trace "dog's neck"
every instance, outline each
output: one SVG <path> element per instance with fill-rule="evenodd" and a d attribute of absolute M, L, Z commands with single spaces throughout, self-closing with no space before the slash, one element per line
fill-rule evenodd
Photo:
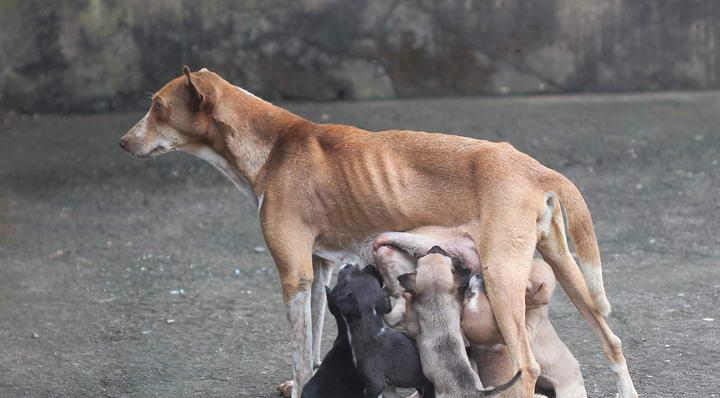
<path fill-rule="evenodd" d="M 384 326 L 382 320 L 378 314 L 365 313 L 358 317 L 346 317 L 349 330 L 353 342 L 357 343 L 361 346 L 369 346 L 369 341 L 381 332 Z"/>
<path fill-rule="evenodd" d="M 206 135 L 207 144 L 187 146 L 184 151 L 201 158 L 214 165 L 242 191 L 250 191 L 257 202 L 261 193 L 255 192 L 258 176 L 265 165 L 275 144 L 281 135 L 310 122 L 286 110 L 261 99 L 240 88 L 234 87 L 224 91 L 222 97 L 215 106 L 212 112 L 212 124 Z"/>

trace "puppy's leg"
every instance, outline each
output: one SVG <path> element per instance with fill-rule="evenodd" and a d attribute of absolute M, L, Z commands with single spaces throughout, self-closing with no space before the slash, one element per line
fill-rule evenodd
<path fill-rule="evenodd" d="M 287 226 L 274 225 L 270 227 L 263 225 L 263 231 L 267 245 L 270 250 L 279 273 L 282 285 L 283 297 L 286 306 L 287 318 L 289 322 L 293 364 L 294 383 L 291 394 L 291 398 L 300 398 L 303 387 L 312 375 L 313 354 L 312 345 L 311 286 L 313 280 L 312 251 L 314 236 L 300 226 L 295 225 Z M 285 383 L 281 392 L 287 393 L 289 385 Z"/>
<path fill-rule="evenodd" d="M 404 323 L 403 323 L 405 315 L 406 305 L 404 297 L 401 297 L 396 300 L 391 311 L 391 312 L 383 316 L 383 319 L 387 325 L 392 328 L 404 328 Z"/>
<path fill-rule="evenodd" d="M 638 396 L 628 370 L 626 362 L 621 346 L 621 340 L 613 333 L 592 297 L 585 280 L 567 245 L 563 218 L 561 210 L 556 198 L 552 195 L 548 200 L 548 214 L 544 216 L 550 221 L 544 231 L 541 227 L 538 231 L 538 249 L 544 258 L 551 266 L 562 287 L 578 310 L 590 325 L 601 340 L 604 354 L 611 364 L 611 369 L 616 375 L 616 382 L 620 398 L 633 398 Z"/>
<path fill-rule="evenodd" d="M 471 356 L 477 367 L 477 372 L 482 382 L 483 386 L 488 387 L 493 387 L 501 385 L 511 379 L 514 375 L 512 362 L 507 348 L 503 345 L 498 345 L 494 347 L 471 347 Z"/>
<path fill-rule="evenodd" d="M 334 266 L 335 265 L 331 262 L 313 255 L 313 270 L 314 278 L 312 284 L 312 300 L 311 304 L 312 310 L 312 326 L 314 365 L 316 367 L 320 366 L 322 352 L 321 347 L 325 312 L 327 301 L 325 287 L 329 285 Z"/>
<path fill-rule="evenodd" d="M 517 387 L 511 387 L 512 396 L 529 397 L 533 395 L 536 380 L 540 373 L 540 369 L 532 353 L 525 324 L 525 292 L 530 271 L 536 242 L 535 217 L 528 214 L 511 214 L 505 211 L 508 203 L 499 203 L 496 210 L 485 216 L 479 236 L 473 237 L 478 246 L 476 251 L 481 255 L 480 260 L 487 293 L 499 330 L 506 344 L 514 367 L 522 371 L 521 380 Z M 521 208 L 524 206 L 511 206 L 515 208 Z"/>
<path fill-rule="evenodd" d="M 541 368 L 541 378 L 554 389 L 558 398 L 587 398 L 584 382 L 578 362 L 564 343 L 562 342 L 546 315 L 537 324 L 531 343 L 536 358 Z"/>

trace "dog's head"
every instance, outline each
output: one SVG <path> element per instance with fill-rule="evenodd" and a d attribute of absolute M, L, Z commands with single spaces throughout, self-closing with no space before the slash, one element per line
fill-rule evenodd
<path fill-rule="evenodd" d="M 466 288 L 469 282 L 471 271 L 452 259 L 443 249 L 438 246 L 433 246 L 427 254 L 419 258 L 417 264 L 417 272 L 401 275 L 398 279 L 402 287 L 409 293 L 415 297 L 423 297 L 431 295 L 450 295 L 454 296 L 464 294 Z"/>
<path fill-rule="evenodd" d="M 387 314 L 392 310 L 390 300 L 387 294 L 382 288 L 382 278 L 375 267 L 371 265 L 362 270 L 355 266 L 347 266 L 342 268 L 336 285 L 329 294 L 328 299 L 331 303 L 330 306 L 340 313 L 345 316 L 358 316 L 369 313 L 376 314 Z"/>
<path fill-rule="evenodd" d="M 149 158 L 173 151 L 208 145 L 213 131 L 213 112 L 223 91 L 229 84 L 218 75 L 206 69 L 191 73 L 186 65 L 183 70 L 184 75 L 171 81 L 152 96 L 152 103 L 146 115 L 122 137 L 119 143 L 122 148 L 133 155 L 142 158 Z"/>

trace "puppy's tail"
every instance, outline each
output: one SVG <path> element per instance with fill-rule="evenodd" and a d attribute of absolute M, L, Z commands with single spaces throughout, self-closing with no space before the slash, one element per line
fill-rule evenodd
<path fill-rule="evenodd" d="M 506 383 L 496 387 L 491 387 L 482 391 L 480 397 L 489 397 L 504 391 L 511 387 L 520 380 L 523 371 L 518 371 L 516 375 L 512 379 Z"/>
<path fill-rule="evenodd" d="M 607 298 L 604 286 L 599 249 L 591 215 L 584 199 L 574 184 L 561 174 L 553 171 L 550 188 L 556 192 L 567 223 L 567 233 L 575 245 L 576 255 L 579 261 L 579 267 L 598 311 L 607 318 L 611 310 L 610 304 Z"/>

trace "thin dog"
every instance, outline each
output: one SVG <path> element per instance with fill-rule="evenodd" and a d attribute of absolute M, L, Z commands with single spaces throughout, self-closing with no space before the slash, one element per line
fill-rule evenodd
<path fill-rule="evenodd" d="M 540 369 L 532 353 L 525 326 L 524 293 L 536 248 L 550 265 L 564 290 L 601 340 L 603 351 L 616 375 L 620 398 L 637 397 L 618 338 L 613 334 L 604 317 L 610 310 L 603 286 L 600 255 L 589 209 L 578 190 L 568 179 L 506 143 L 497 143 L 450 135 L 395 130 L 373 133 L 352 126 L 313 123 L 240 89 L 205 68 L 195 73 L 184 67 L 184 75 L 171 81 L 153 95 L 152 104 L 146 115 L 120 139 L 120 147 L 139 158 L 148 158 L 179 150 L 209 161 L 257 203 L 263 235 L 278 270 L 291 333 L 295 398 L 312 375 L 313 364 L 320 359 L 320 344 L 326 297 L 324 291 L 332 264 L 327 259 L 338 253 L 352 251 L 360 243 L 383 231 L 405 231 L 425 225 L 463 226 L 475 244 L 484 268 L 485 282 L 498 327 L 508 347 L 514 368 L 522 370 L 522 381 L 514 391 L 516 396 L 531 397 Z M 579 267 L 568 248 L 561 205 L 567 213 L 568 233 L 576 245 Z"/>

